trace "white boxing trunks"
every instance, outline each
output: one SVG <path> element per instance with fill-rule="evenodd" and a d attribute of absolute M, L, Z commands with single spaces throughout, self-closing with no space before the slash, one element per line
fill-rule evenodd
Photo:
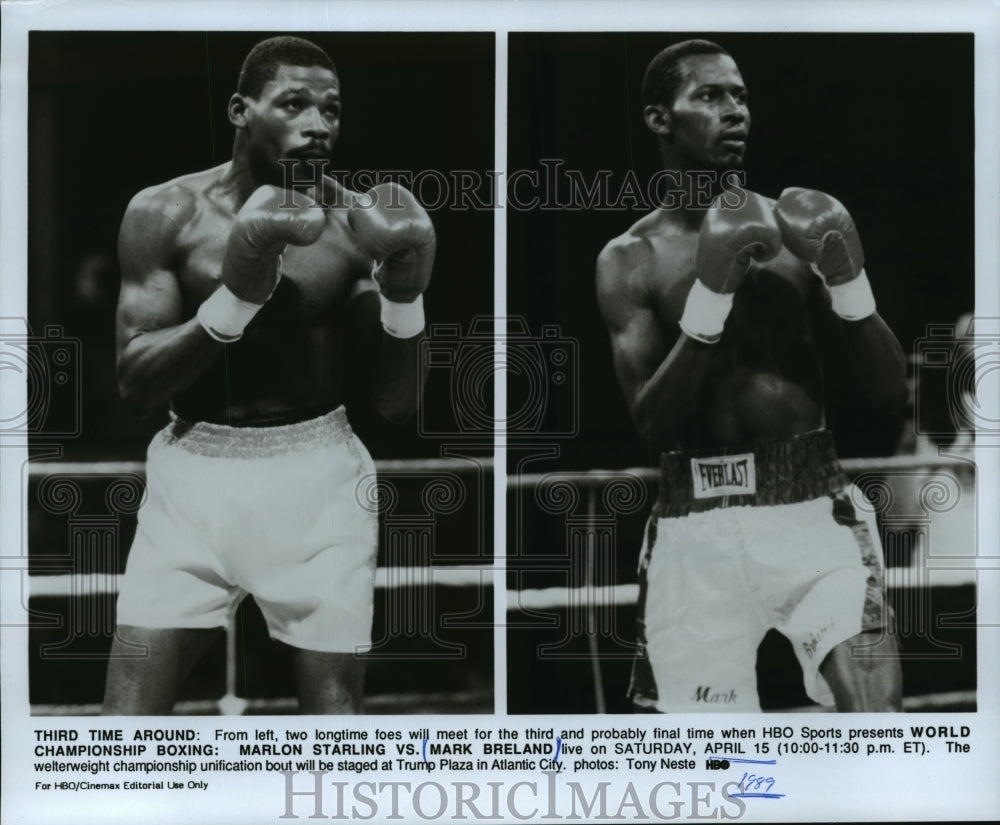
<path fill-rule="evenodd" d="M 147 500 L 139 511 L 137 533 L 129 554 L 118 601 L 118 624 L 157 628 L 207 628 L 227 625 L 243 596 L 252 593 L 265 618 L 272 637 L 299 648 L 331 652 L 357 652 L 370 647 L 377 540 L 377 513 L 364 503 L 362 483 L 375 475 L 374 465 L 365 447 L 352 433 L 343 407 L 320 417 L 288 425 L 239 428 L 204 422 L 186 422 L 176 418 L 152 439 L 147 458 Z"/>
<path fill-rule="evenodd" d="M 790 640 L 802 669 L 807 694 L 820 704 L 833 705 L 833 696 L 818 667 L 835 645 L 861 632 L 891 630 L 892 615 L 884 596 L 884 562 L 874 520 L 858 514 L 851 501 L 852 490 L 836 458 L 831 433 L 818 431 L 782 441 L 757 444 L 751 452 L 706 456 L 684 453 L 663 454 L 661 461 L 661 488 L 646 530 L 639 562 L 639 649 L 629 692 L 638 708 L 668 712 L 759 712 L 756 671 L 757 649 L 768 629 L 776 628 Z"/>

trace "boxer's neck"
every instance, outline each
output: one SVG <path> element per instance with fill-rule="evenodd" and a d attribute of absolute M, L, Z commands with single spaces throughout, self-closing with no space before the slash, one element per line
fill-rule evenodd
<path fill-rule="evenodd" d="M 695 228 L 699 227 L 713 200 L 726 191 L 731 191 L 746 178 L 742 170 L 706 168 L 704 164 L 693 165 L 677 151 L 673 145 L 660 140 L 660 152 L 663 173 L 667 173 L 665 195 L 669 197 L 669 203 L 662 204 L 663 208 L 670 213 L 672 222 Z"/>

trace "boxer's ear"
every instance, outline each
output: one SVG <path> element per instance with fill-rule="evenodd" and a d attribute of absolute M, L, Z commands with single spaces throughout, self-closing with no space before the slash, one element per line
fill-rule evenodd
<path fill-rule="evenodd" d="M 672 138 L 672 116 L 668 107 L 661 104 L 652 104 L 646 106 L 644 110 L 644 118 L 647 126 L 651 132 L 666 139 Z"/>
<path fill-rule="evenodd" d="M 247 126 L 247 119 L 248 105 L 246 99 L 238 93 L 234 93 L 230 99 L 228 105 L 227 110 L 229 121 L 236 127 L 241 128 Z"/>

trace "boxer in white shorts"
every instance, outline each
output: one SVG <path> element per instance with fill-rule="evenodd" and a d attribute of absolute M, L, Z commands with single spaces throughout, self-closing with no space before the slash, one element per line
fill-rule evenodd
<path fill-rule="evenodd" d="M 188 673 L 248 592 L 256 598 L 274 638 L 291 645 L 301 711 L 311 713 L 355 713 L 362 708 L 363 660 L 358 654 L 370 644 L 376 539 L 375 515 L 363 506 L 362 482 L 374 471 L 366 450 L 352 434 L 342 405 L 350 400 L 352 414 L 373 413 L 400 424 L 414 414 L 422 389 L 417 355 L 424 326 L 422 294 L 429 281 L 435 250 L 435 231 L 425 211 L 405 189 L 383 184 L 361 195 L 320 174 L 340 132 L 340 80 L 326 52 L 302 38 L 279 37 L 261 41 L 248 53 L 227 110 L 235 132 L 232 161 L 145 189 L 133 198 L 123 217 L 118 247 L 122 279 L 117 316 L 117 365 L 120 390 L 127 405 L 145 414 L 169 405 L 175 420 L 155 438 L 148 453 L 148 494 L 121 587 L 117 632 L 109 659 L 104 714 L 168 714 Z"/>
<path fill-rule="evenodd" d="M 882 562 L 874 528 L 856 517 L 824 423 L 824 366 L 838 359 L 859 400 L 884 415 L 902 412 L 908 397 L 905 358 L 896 339 L 877 313 L 857 230 L 846 208 L 827 193 L 787 188 L 775 202 L 745 188 L 742 168 L 750 125 L 747 90 L 733 58 L 717 43 L 690 39 L 664 49 L 650 61 L 643 83 L 644 118 L 658 145 L 663 166 L 684 196 L 644 217 L 605 246 L 597 261 L 597 297 L 609 333 L 616 374 L 638 432 L 652 455 L 664 454 L 661 494 L 640 560 L 640 649 L 631 691 L 638 708 L 666 711 L 758 710 L 754 669 L 757 646 L 767 628 L 778 627 L 793 641 L 810 695 L 843 710 L 898 710 L 901 705 L 901 675 L 890 613 L 882 607 Z"/>
<path fill-rule="evenodd" d="M 802 668 L 807 695 L 823 705 L 834 705 L 834 696 L 818 666 L 837 645 L 860 634 L 881 634 L 893 626 L 891 610 L 885 603 L 882 553 L 874 524 L 857 513 L 851 497 L 858 494 L 842 473 L 828 431 L 817 431 L 781 441 L 759 443 L 752 452 L 712 456 L 672 453 L 662 456 L 660 493 L 649 522 L 639 564 L 639 654 L 634 667 L 630 694 L 638 707 L 666 712 L 758 712 L 756 651 L 767 630 L 775 627 L 789 639 Z"/>
<path fill-rule="evenodd" d="M 273 638 L 302 649 L 348 653 L 360 652 L 369 648 L 378 520 L 370 506 L 364 506 L 364 485 L 374 480 L 374 466 L 364 445 L 352 433 L 343 407 L 324 416 L 285 426 L 237 427 L 176 419 L 153 439 L 147 458 L 147 497 L 139 514 L 137 535 L 130 552 L 117 608 L 119 623 L 144 627 L 226 627 L 243 596 L 252 592 Z"/>

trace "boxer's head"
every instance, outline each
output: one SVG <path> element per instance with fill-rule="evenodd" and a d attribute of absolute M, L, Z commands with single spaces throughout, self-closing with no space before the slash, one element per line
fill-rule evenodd
<path fill-rule="evenodd" d="M 321 67 L 327 69 L 336 76 L 337 72 L 335 65 L 323 49 L 306 39 L 292 36 L 280 36 L 267 39 L 255 45 L 247 55 L 242 66 L 237 86 L 237 93 L 244 96 L 258 98 L 267 82 L 274 79 L 280 66 Z"/>
<path fill-rule="evenodd" d="M 229 101 L 229 117 L 241 136 L 251 163 L 268 177 L 282 172 L 279 161 L 285 159 L 300 160 L 304 167 L 311 160 L 328 159 L 339 134 L 341 106 L 339 77 L 332 61 L 324 51 L 310 41 L 295 37 L 283 36 L 265 40 L 255 46 L 247 56 L 242 67 L 236 92 Z M 313 178 L 311 169 L 292 170 L 296 180 Z"/>
<path fill-rule="evenodd" d="M 735 61 L 721 46 L 706 40 L 688 40 L 668 47 L 655 56 L 647 68 L 642 87 L 644 115 L 648 128 L 655 134 L 673 162 L 682 168 L 718 170 L 742 167 L 750 121 L 746 89 Z"/>

